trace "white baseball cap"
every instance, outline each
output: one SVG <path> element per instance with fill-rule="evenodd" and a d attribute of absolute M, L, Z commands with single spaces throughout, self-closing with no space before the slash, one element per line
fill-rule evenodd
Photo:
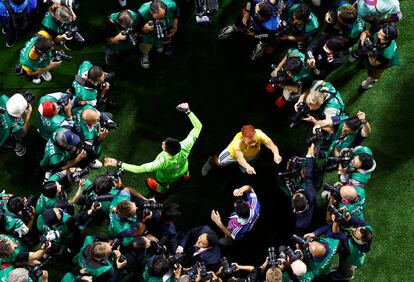
<path fill-rule="evenodd" d="M 6 104 L 7 112 L 12 116 L 16 117 L 20 117 L 28 107 L 28 104 L 26 100 L 21 94 L 17 93 L 18 94 L 15 94 L 8 100 Z"/>

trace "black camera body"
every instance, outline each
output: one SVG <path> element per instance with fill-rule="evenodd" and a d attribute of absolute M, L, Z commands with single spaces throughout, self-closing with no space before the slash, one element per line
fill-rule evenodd
<path fill-rule="evenodd" d="M 326 191 L 330 192 L 330 195 L 337 200 L 340 200 L 341 196 L 340 195 L 340 191 L 343 185 L 339 183 L 338 183 L 334 185 L 333 186 L 328 183 L 326 183 L 323 185 L 323 189 Z"/>
<path fill-rule="evenodd" d="M 135 30 L 134 27 L 129 27 L 121 32 L 122 35 L 127 36 L 128 41 L 132 44 L 131 45 L 135 47 L 138 43 L 138 39 L 135 34 Z"/>
<path fill-rule="evenodd" d="M 299 251 L 294 251 L 288 246 L 280 246 L 279 249 L 279 255 L 277 260 L 277 264 L 273 266 L 285 264 L 283 263 L 287 262 L 291 263 L 290 264 L 298 260 L 301 260 L 302 258 L 302 253 Z"/>
<path fill-rule="evenodd" d="M 157 203 L 150 201 L 149 202 L 145 202 L 142 207 L 143 210 L 142 215 L 143 218 L 147 216 L 154 210 L 158 210 L 163 209 L 163 204 L 161 203 Z"/>
<path fill-rule="evenodd" d="M 57 102 L 56 102 L 61 110 L 63 110 L 63 108 L 69 104 L 70 100 L 74 99 L 73 98 L 73 94 L 69 92 L 65 92 L 66 95 L 64 95 L 60 98 L 59 98 Z"/>
<path fill-rule="evenodd" d="M 116 122 L 110 121 L 112 122 L 104 121 L 101 120 L 100 123 L 101 127 L 102 127 L 108 130 L 114 130 L 118 128 L 118 124 Z"/>
<path fill-rule="evenodd" d="M 227 258 L 226 257 L 222 257 L 220 260 L 220 263 L 223 268 L 224 275 L 229 276 L 233 275 L 237 270 L 237 268 L 234 264 L 230 264 Z"/>
<path fill-rule="evenodd" d="M 85 178 L 90 172 L 90 171 L 89 167 L 85 167 L 85 168 L 79 171 L 76 171 L 72 173 L 72 176 L 73 182 L 78 183 L 80 182 L 80 180 Z"/>
<path fill-rule="evenodd" d="M 73 37 L 76 41 L 80 43 L 84 43 L 86 41 L 84 37 L 79 33 L 77 25 L 70 24 L 72 25 L 64 25 L 63 27 L 65 31 L 66 36 L 69 37 Z"/>
<path fill-rule="evenodd" d="M 368 51 L 372 52 L 372 53 L 374 57 L 378 56 L 379 52 L 379 45 L 376 41 L 372 42 L 369 37 L 366 37 L 364 41 L 364 46 Z"/>
<path fill-rule="evenodd" d="M 276 87 L 278 83 L 286 83 L 291 80 L 290 76 L 288 75 L 286 71 L 282 70 L 280 70 L 275 77 L 271 77 L 269 80 L 269 81 L 272 85 L 272 87 Z M 275 69 L 275 65 L 272 65 L 271 68 Z"/>
<path fill-rule="evenodd" d="M 315 134 L 312 135 L 306 139 L 306 142 L 307 146 L 311 146 L 311 144 L 316 143 L 319 141 L 325 140 L 324 139 L 324 135 L 321 128 L 315 128 Z"/>
<path fill-rule="evenodd" d="M 43 269 L 46 265 L 50 263 L 52 259 L 52 256 L 48 256 L 45 260 L 45 261 L 33 267 L 29 272 L 29 277 L 34 281 L 38 281 L 43 275 Z"/>
<path fill-rule="evenodd" d="M 340 210 L 340 211 L 332 205 L 329 205 L 327 208 L 327 210 L 331 213 L 335 215 L 335 221 L 340 223 L 345 222 L 346 222 L 347 216 L 346 218 L 347 211 L 344 209 Z"/>
<path fill-rule="evenodd" d="M 120 178 L 124 175 L 124 170 L 121 168 L 118 169 L 114 171 L 107 172 L 106 175 L 111 178 L 112 181 L 118 183 Z"/>
<path fill-rule="evenodd" d="M 37 200 L 36 196 L 32 195 L 29 195 L 27 198 L 26 202 L 23 208 L 23 210 L 22 212 L 24 217 L 27 218 L 29 217 L 29 214 L 33 212 L 35 205 L 36 207 Z"/>
<path fill-rule="evenodd" d="M 292 239 L 292 241 L 300 246 L 301 250 L 305 251 L 306 250 L 308 249 L 309 245 L 309 243 L 313 241 L 313 238 L 308 238 L 310 237 L 304 238 L 303 238 L 294 234 L 291 239 Z"/>
<path fill-rule="evenodd" d="M 341 164 L 342 168 L 347 168 L 351 162 L 353 158 L 352 151 L 350 148 L 346 148 L 342 149 L 339 156 L 337 157 L 328 157 L 328 161 L 337 164 Z"/>
<path fill-rule="evenodd" d="M 290 128 L 294 128 L 298 126 L 302 119 L 306 117 L 310 114 L 311 111 L 309 107 L 306 103 L 302 102 L 299 102 L 297 106 L 298 111 L 293 114 L 291 118 Z"/>
<path fill-rule="evenodd" d="M 72 56 L 65 54 L 62 50 L 58 50 L 57 52 L 56 50 L 53 61 L 57 62 L 62 61 L 66 61 L 68 62 L 72 60 Z"/>

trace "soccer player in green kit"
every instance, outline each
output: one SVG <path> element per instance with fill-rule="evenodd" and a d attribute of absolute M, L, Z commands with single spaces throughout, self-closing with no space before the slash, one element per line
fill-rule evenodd
<path fill-rule="evenodd" d="M 192 123 L 193 127 L 188 136 L 181 142 L 173 138 L 169 137 L 162 142 L 162 152 L 158 154 L 158 155 L 154 161 L 137 166 L 135 165 L 128 164 L 113 158 L 106 157 L 104 161 L 104 166 L 118 166 L 125 170 L 130 171 L 135 173 L 152 172 L 156 171 L 156 175 L 155 179 L 149 178 L 146 181 L 149 188 L 154 190 L 159 193 L 163 194 L 167 192 L 170 184 L 182 177 L 189 180 L 188 163 L 187 158 L 192 148 L 202 129 L 202 124 L 195 115 L 190 110 L 188 103 L 182 103 L 177 106 L 177 109 L 187 115 Z"/>

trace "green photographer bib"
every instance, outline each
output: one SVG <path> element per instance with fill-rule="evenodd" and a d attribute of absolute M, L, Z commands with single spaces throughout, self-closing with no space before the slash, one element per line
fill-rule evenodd
<path fill-rule="evenodd" d="M 111 49 L 113 52 L 119 54 L 119 52 L 129 50 L 135 47 L 132 45 L 128 39 L 124 41 L 120 41 L 119 43 L 111 45 L 107 45 L 107 48 Z M 124 30 L 121 26 L 118 21 L 118 19 L 120 12 L 110 14 L 109 18 L 115 25 L 116 26 L 117 34 Z M 128 9 L 129 12 L 133 21 L 132 26 L 136 26 L 136 21 L 137 15 L 136 13 Z"/>
<path fill-rule="evenodd" d="M 12 118 L 7 112 L 5 113 L 0 113 L 0 147 L 3 145 L 13 132 L 17 132 L 17 131 L 22 129 L 24 124 L 24 120 L 21 118 L 16 118 L 18 119 Z M 0 107 L 6 109 L 6 105 L 8 100 L 9 100 L 9 97 L 5 95 L 1 95 L 3 96 L 0 96 Z"/>
<path fill-rule="evenodd" d="M 74 80 L 72 84 L 73 89 L 74 88 L 75 92 L 75 96 L 81 100 L 87 101 L 96 100 L 98 94 L 96 89 L 87 87 L 83 85 L 82 85 L 75 80 Z M 79 67 L 79 68 L 77 73 L 81 78 L 85 72 L 86 73 L 94 66 L 88 61 L 84 61 Z"/>
<path fill-rule="evenodd" d="M 38 59 L 34 61 L 29 57 L 29 53 L 32 48 L 35 44 L 36 40 L 40 37 L 36 35 L 26 42 L 25 46 L 20 52 L 20 65 L 25 66 L 34 71 L 39 70 L 37 69 L 43 68 L 49 65 L 53 58 L 53 54 L 52 51 L 48 51 L 41 55 Z"/>

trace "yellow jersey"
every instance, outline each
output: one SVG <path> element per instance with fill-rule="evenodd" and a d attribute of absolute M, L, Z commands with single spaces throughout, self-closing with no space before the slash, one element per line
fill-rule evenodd
<path fill-rule="evenodd" d="M 243 141 L 242 134 L 241 132 L 237 133 L 232 141 L 227 148 L 229 152 L 231 157 L 236 158 L 235 152 L 236 150 L 240 150 L 245 158 L 249 158 L 254 157 L 259 153 L 261 148 L 261 144 L 265 144 L 271 140 L 268 136 L 259 129 L 255 129 L 256 134 L 255 135 L 255 139 L 257 143 L 253 147 L 249 146 Z"/>

